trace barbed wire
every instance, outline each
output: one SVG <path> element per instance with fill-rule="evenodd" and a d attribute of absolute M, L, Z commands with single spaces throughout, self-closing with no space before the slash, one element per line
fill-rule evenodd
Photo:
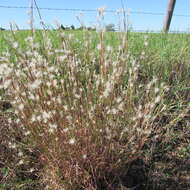
<path fill-rule="evenodd" d="M 40 10 L 55 11 L 63 11 L 80 12 L 97 12 L 97 9 L 85 9 L 69 8 L 55 8 L 43 7 L 39 7 L 37 8 L 33 8 L 36 9 Z M 161 16 L 165 15 L 165 13 L 153 12 L 137 11 L 127 11 L 131 13 L 129 14 L 133 14 L 150 15 L 154 15 Z M 32 7 L 24 6 L 10 6 L 0 5 L 0 8 L 9 9 L 29 9 Z M 172 16 L 181 17 L 190 17 L 190 15 L 180 14 L 175 14 Z M 104 12 L 111 13 L 115 13 L 119 10 L 107 9 L 109 10 L 105 10 Z"/>

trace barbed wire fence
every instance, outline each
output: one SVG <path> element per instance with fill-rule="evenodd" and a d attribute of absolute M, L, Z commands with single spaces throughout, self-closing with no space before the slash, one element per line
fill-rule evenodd
<path fill-rule="evenodd" d="M 39 8 L 34 7 L 34 9 L 44 10 L 55 11 L 68 11 L 85 12 L 97 12 L 97 9 L 84 9 L 68 8 L 55 8 L 41 7 L 37 7 Z M 152 12 L 136 11 L 130 11 L 131 14 L 139 14 L 143 15 L 141 14 L 150 15 L 158 15 L 162 16 L 166 14 L 165 13 L 157 12 Z M 6 6 L 0 5 L 0 8 L 9 9 L 29 9 L 32 7 L 26 6 Z M 190 17 L 190 15 L 180 14 L 175 14 L 172 16 L 183 17 Z M 117 10 L 109 9 L 108 10 L 104 10 L 106 11 L 104 12 L 113 13 L 117 12 Z"/>
<path fill-rule="evenodd" d="M 68 8 L 60 8 L 42 7 L 38 7 L 38 6 L 36 3 L 34 7 L 33 8 L 33 9 L 37 11 L 40 21 L 42 21 L 42 15 L 40 11 L 48 11 L 65 12 L 71 12 L 93 13 L 97 13 L 97 9 L 86 9 Z M 122 10 L 123 11 L 130 12 L 130 15 L 146 15 L 159 16 L 163 16 L 166 14 L 161 12 L 156 12 L 140 11 L 130 10 L 114 9 L 105 9 L 104 12 L 107 13 L 111 13 L 113 14 L 117 12 Z M 0 5 L 0 9 L 21 9 L 30 10 L 31 8 L 30 6 L 20 6 L 4 5 Z M 190 18 L 190 15 L 186 14 L 173 14 L 173 17 L 177 17 Z M 144 30 L 137 30 L 140 31 L 146 31 Z M 182 32 L 187 32 L 185 31 L 179 31 Z M 152 32 L 154 32 L 153 30 Z M 156 30 L 155 32 L 157 32 Z"/>
<path fill-rule="evenodd" d="M 34 9 L 44 10 L 55 11 L 69 11 L 86 12 L 97 12 L 97 9 L 84 9 L 68 8 L 55 8 L 41 7 L 37 7 L 39 8 L 34 7 Z M 130 11 L 131 14 L 139 14 L 143 15 L 141 14 L 150 15 L 158 15 L 162 16 L 166 14 L 165 13 L 157 12 L 152 12 L 136 11 Z M 0 8 L 9 9 L 29 9 L 32 7 L 26 6 L 6 6 L 0 5 Z M 190 15 L 180 14 L 175 14 L 172 16 L 183 17 L 190 17 Z M 113 13 L 117 12 L 117 10 L 109 9 L 108 10 L 104 10 L 106 11 L 104 12 Z"/>

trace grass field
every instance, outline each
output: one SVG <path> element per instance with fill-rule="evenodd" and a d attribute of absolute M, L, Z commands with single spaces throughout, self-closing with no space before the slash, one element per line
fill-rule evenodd
<path fill-rule="evenodd" d="M 169 73 L 174 65 L 181 63 L 185 64 L 188 63 L 190 55 L 189 56 L 190 46 L 190 34 L 174 34 L 152 33 L 139 33 L 129 32 L 128 34 L 127 51 L 131 53 L 132 55 L 137 56 L 141 55 L 142 52 L 147 54 L 144 55 L 147 57 L 148 63 L 154 63 L 152 66 L 153 69 L 149 74 L 153 72 L 157 73 L 158 69 L 161 74 L 165 75 L 165 79 L 169 77 Z M 114 32 L 107 32 L 104 40 L 105 44 L 111 46 L 116 47 L 120 44 L 119 38 L 119 34 Z M 7 36 L 12 36 L 12 32 L 8 31 L 0 31 L 0 52 L 7 51 L 5 50 L 10 49 L 10 46 L 5 39 L 10 37 Z M 20 46 L 24 46 L 24 39 L 32 33 L 29 31 L 19 31 L 14 33 L 14 38 L 19 41 Z M 58 48 L 60 39 L 58 35 L 59 32 L 55 31 L 50 31 L 46 33 L 48 33 L 50 37 L 53 41 L 53 47 Z M 65 35 L 73 34 L 77 40 L 78 38 L 82 42 L 86 39 L 84 31 L 65 31 Z M 92 43 L 90 45 L 92 49 L 96 50 L 96 47 L 99 41 L 98 33 L 92 31 L 90 32 L 93 37 Z M 36 40 L 41 41 L 42 39 L 41 32 L 37 31 Z M 148 47 L 144 46 L 145 37 L 148 37 Z M 74 49 L 80 49 L 80 46 L 73 42 Z M 189 78 L 189 74 L 187 72 L 187 78 Z M 159 69 L 163 69 L 163 73 L 162 70 Z"/>
<path fill-rule="evenodd" d="M 190 34 L 182 34 L 178 33 L 174 34 L 154 33 L 140 33 L 128 32 L 129 40 L 127 41 L 131 44 L 130 45 L 129 47 L 132 53 L 137 54 L 141 53 L 143 46 L 144 40 L 144 36 L 148 36 L 149 42 L 148 50 L 154 54 L 158 54 L 157 56 L 161 58 L 166 62 L 165 58 L 167 59 L 175 56 L 176 59 L 180 57 L 183 57 L 188 58 L 188 54 L 187 53 L 189 50 Z M 114 32 L 107 32 L 106 35 L 106 40 L 105 38 L 106 44 L 108 44 L 114 46 L 118 45 L 119 41 L 118 40 L 118 33 Z M 1 31 L 0 34 L 0 40 L 1 44 L 0 48 L 1 52 L 5 50 L 9 47 L 6 40 L 3 38 L 7 38 L 10 34 L 11 37 L 12 32 L 10 31 Z M 15 33 L 15 38 L 18 39 L 21 44 L 23 44 L 22 40 L 32 33 L 29 31 L 18 31 L 16 32 Z M 77 31 L 65 31 L 64 33 L 68 34 L 72 34 L 76 36 L 76 38 L 81 39 L 82 39 L 85 35 L 83 31 L 79 31 L 75 30 Z M 59 38 L 57 37 L 56 37 L 58 32 L 56 31 L 49 31 L 50 36 L 54 39 L 54 41 L 55 47 L 58 43 L 57 42 Z M 92 31 L 93 32 L 89 32 L 93 35 L 96 36 L 93 42 L 92 47 L 96 47 L 96 46 L 98 42 L 98 35 L 97 33 Z M 40 40 L 41 38 L 41 32 L 37 30 L 37 39 Z"/>
<path fill-rule="evenodd" d="M 121 190 L 127 188 L 133 188 L 137 190 L 167 190 L 190 190 L 190 38 L 190 34 L 170 34 L 140 33 L 128 32 L 127 34 L 114 32 L 98 33 L 91 31 L 36 31 L 34 35 L 34 41 L 30 39 L 24 40 L 31 35 L 31 31 L 0 31 L 0 60 L 1 68 L 10 72 L 1 71 L 0 76 L 4 82 L 1 88 L 1 110 L 0 114 L 2 125 L 0 129 L 1 136 L 0 141 L 0 190 L 17 190 L 42 189 L 59 190 L 63 189 L 74 190 L 84 189 L 91 190 Z M 7 85 L 6 80 L 11 82 Z"/>

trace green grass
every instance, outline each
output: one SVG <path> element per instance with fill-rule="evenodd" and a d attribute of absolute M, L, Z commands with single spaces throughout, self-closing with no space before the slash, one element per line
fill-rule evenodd
<path fill-rule="evenodd" d="M 159 61 L 165 61 L 175 57 L 175 60 L 185 55 L 186 59 L 190 57 L 190 55 L 186 54 L 190 49 L 190 34 L 175 34 L 153 33 L 142 33 L 128 32 L 128 39 L 129 39 L 128 43 L 130 44 L 129 48 L 131 52 L 135 55 L 141 53 L 143 47 L 144 37 L 144 36 L 148 36 L 149 45 L 147 49 L 150 54 L 159 56 L 161 60 Z M 115 32 L 107 32 L 105 36 L 106 36 L 106 44 L 113 46 L 117 45 L 119 43 L 118 39 L 119 33 Z M 3 38 L 7 38 L 7 36 L 12 34 L 12 32 L 10 31 L 0 31 L 0 52 L 4 51 L 5 50 L 9 47 L 5 39 Z M 31 33 L 31 32 L 27 30 L 23 30 L 19 31 L 16 31 L 14 37 L 22 43 L 23 39 L 32 34 Z M 64 31 L 65 34 L 72 34 L 78 39 L 82 40 L 84 36 L 84 31 Z M 58 38 L 56 37 L 58 32 L 54 30 L 46 32 L 51 35 L 53 40 L 54 40 L 55 46 L 59 43 L 57 43 Z M 95 37 L 94 43 L 91 45 L 95 48 L 98 42 L 98 36 L 96 32 L 92 30 L 93 36 L 97 36 L 97 40 Z M 41 32 L 40 30 L 36 31 L 39 41 L 41 38 Z"/>
<path fill-rule="evenodd" d="M 184 64 L 189 65 L 188 63 L 190 59 L 190 34 L 175 34 L 153 33 L 140 33 L 128 32 L 128 42 L 127 47 L 129 52 L 136 57 L 140 55 L 144 50 L 146 58 L 143 60 L 153 65 L 145 67 L 149 75 L 153 75 L 158 73 L 158 72 L 162 75 L 162 79 L 166 81 L 171 80 L 169 78 L 171 70 L 175 70 L 182 69 Z M 105 35 L 105 43 L 113 47 L 117 46 L 120 43 L 119 38 L 120 33 L 112 32 L 107 32 Z M 7 36 L 12 36 L 12 32 L 8 31 L 0 31 L 0 54 L 6 50 L 10 50 L 10 46 L 4 38 L 10 38 Z M 26 30 L 27 31 L 15 31 L 14 38 L 19 41 L 20 46 L 26 46 L 24 40 L 27 36 L 31 35 L 31 32 Z M 65 35 L 74 34 L 75 38 L 80 40 L 81 42 L 85 40 L 86 36 L 85 32 L 81 31 L 65 31 Z M 55 48 L 58 48 L 60 39 L 57 31 L 51 31 L 47 32 L 53 42 Z M 99 40 L 98 34 L 94 31 L 92 31 L 93 38 L 93 42 L 90 47 L 95 50 Z M 41 31 L 36 31 L 37 41 L 42 41 Z M 148 47 L 144 47 L 144 36 L 148 36 Z M 73 43 L 73 48 L 78 50 L 81 47 Z M 186 73 L 188 74 L 183 77 L 190 78 L 190 74 Z M 179 68 L 177 68 L 181 62 L 182 66 Z M 181 89 L 181 85 L 179 88 Z"/>

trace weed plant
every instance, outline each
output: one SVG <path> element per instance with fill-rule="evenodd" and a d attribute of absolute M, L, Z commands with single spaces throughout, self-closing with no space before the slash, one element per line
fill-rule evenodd
<path fill-rule="evenodd" d="M 13 106 L 16 117 L 17 126 L 24 133 L 25 145 L 40 152 L 39 161 L 43 166 L 41 174 L 42 183 L 50 190 L 73 190 L 86 189 L 91 190 L 107 188 L 114 189 L 119 186 L 121 176 L 127 175 L 129 166 L 132 162 L 145 156 L 144 148 L 149 139 L 165 138 L 177 123 L 185 118 L 189 111 L 189 92 L 176 103 L 173 91 L 172 82 L 167 78 L 162 78 L 163 74 L 154 70 L 156 66 L 151 64 L 151 56 L 145 51 L 148 47 L 148 40 L 145 36 L 141 54 L 137 55 L 131 53 L 128 41 L 125 33 L 118 34 L 118 45 L 113 46 L 107 45 L 104 31 L 100 31 L 95 34 L 84 30 L 82 40 L 71 34 L 67 35 L 64 31 L 56 31 L 57 39 L 56 46 L 50 32 L 44 30 L 40 32 L 40 39 L 39 41 L 39 31 L 25 38 L 22 44 L 14 38 L 14 31 L 12 40 L 9 38 L 9 50 L 4 52 L 0 60 L 1 89 L 5 91 Z M 10 147 L 20 149 L 20 145 L 10 143 Z M 190 69 L 184 64 L 178 66 L 183 69 Z M 169 65 L 165 65 L 162 69 L 166 71 Z M 181 75 L 176 74 L 172 80 Z M 21 157 L 20 164 L 25 161 Z M 93 48 L 94 41 L 98 44 Z M 152 72 L 149 76 L 147 71 Z M 168 120 L 163 122 L 164 117 Z M 187 80 L 183 83 L 187 84 Z"/>

